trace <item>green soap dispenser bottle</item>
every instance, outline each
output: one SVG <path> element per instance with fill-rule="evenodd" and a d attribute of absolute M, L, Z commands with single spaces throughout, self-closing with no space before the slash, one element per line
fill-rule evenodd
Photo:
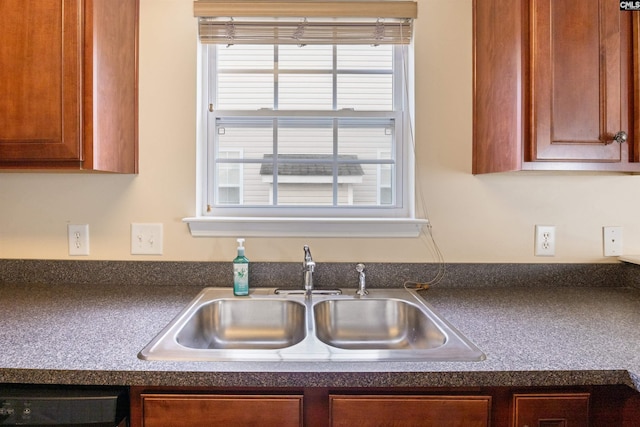
<path fill-rule="evenodd" d="M 234 295 L 239 296 L 245 296 L 249 294 L 249 261 L 245 256 L 245 249 L 243 245 L 245 239 L 241 238 L 237 239 L 238 245 L 237 252 L 237 256 L 233 261 L 234 284 L 233 289 Z"/>

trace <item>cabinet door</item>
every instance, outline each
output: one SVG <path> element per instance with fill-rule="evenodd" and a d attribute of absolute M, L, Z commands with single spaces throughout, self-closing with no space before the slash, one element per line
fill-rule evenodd
<path fill-rule="evenodd" d="M 362 427 L 388 425 L 396 427 L 414 426 L 431 427 L 484 427 L 489 426 L 491 401 L 491 396 L 370 396 L 330 395 L 330 423 L 331 427 L 346 426 L 355 426 Z"/>
<path fill-rule="evenodd" d="M 557 161 L 622 162 L 624 153 L 622 144 L 612 142 L 615 134 L 620 131 L 629 132 L 622 115 L 628 112 L 622 105 L 621 86 L 626 75 L 622 65 L 621 42 L 621 13 L 618 2 L 607 0 L 593 0 L 577 3 L 571 0 L 534 0 L 530 3 L 531 63 L 531 144 L 525 155 L 529 161 Z"/>
<path fill-rule="evenodd" d="M 0 122 L 0 161 L 55 160 L 70 160 L 79 159 L 81 155 L 81 118 L 80 114 L 81 102 L 81 7 L 80 0 L 1 0 L 0 5 Z"/>
<path fill-rule="evenodd" d="M 514 427 L 588 427 L 589 423 L 589 394 L 585 393 L 555 394 L 554 395 L 546 394 L 535 395 L 523 394 L 516 394 L 513 399 L 514 403 Z"/>
<path fill-rule="evenodd" d="M 233 426 L 298 427 L 302 426 L 302 407 L 303 397 L 295 395 L 233 395 L 189 394 L 142 394 L 142 409 L 143 427 L 192 427 Z"/>

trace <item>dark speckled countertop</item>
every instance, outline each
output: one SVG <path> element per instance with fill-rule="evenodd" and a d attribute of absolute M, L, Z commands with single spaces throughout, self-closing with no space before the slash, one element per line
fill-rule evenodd
<path fill-rule="evenodd" d="M 327 362 L 323 363 L 279 362 L 164 362 L 139 360 L 137 354 L 203 287 L 199 286 L 96 284 L 9 283 L 0 281 L 0 382 L 19 383 L 105 385 L 289 386 L 387 386 L 391 387 L 452 386 L 557 386 L 625 384 L 640 390 L 640 290 L 631 286 L 528 287 L 522 286 L 435 286 L 421 293 L 428 303 L 482 350 L 488 358 L 480 362 Z"/>

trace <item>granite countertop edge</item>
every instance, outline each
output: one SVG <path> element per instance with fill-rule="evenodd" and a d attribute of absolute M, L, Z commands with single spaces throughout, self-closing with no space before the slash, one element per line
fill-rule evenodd
<path fill-rule="evenodd" d="M 426 371 L 388 372 L 292 372 L 280 371 L 253 373 L 237 372 L 149 371 L 83 370 L 39 369 L 2 368 L 0 372 L 0 383 L 59 385 L 104 386 L 230 387 L 263 388 L 294 388 L 313 387 L 356 388 L 379 387 L 420 388 L 455 387 L 560 387 L 625 385 L 640 391 L 640 381 L 626 370 L 583 371 L 483 371 L 433 372 Z"/>

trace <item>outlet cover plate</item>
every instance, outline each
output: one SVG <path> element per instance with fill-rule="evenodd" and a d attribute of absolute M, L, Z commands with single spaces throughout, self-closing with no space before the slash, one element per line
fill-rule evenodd
<path fill-rule="evenodd" d="M 67 224 L 68 244 L 68 251 L 70 256 L 86 256 L 90 254 L 89 239 L 89 224 Z"/>
<path fill-rule="evenodd" d="M 556 241 L 555 226 L 540 225 L 536 225 L 535 228 L 535 251 L 534 249 L 535 256 L 555 256 L 555 245 Z"/>

